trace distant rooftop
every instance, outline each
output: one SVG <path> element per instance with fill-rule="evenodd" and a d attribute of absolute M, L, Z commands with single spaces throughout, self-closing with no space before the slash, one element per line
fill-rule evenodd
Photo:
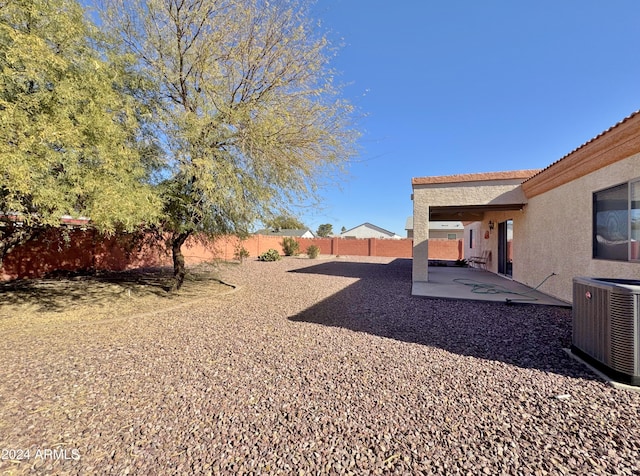
<path fill-rule="evenodd" d="M 453 230 L 460 231 L 464 230 L 464 224 L 460 221 L 429 221 L 429 230 Z M 407 218 L 405 226 L 406 231 L 413 230 L 413 215 Z"/>

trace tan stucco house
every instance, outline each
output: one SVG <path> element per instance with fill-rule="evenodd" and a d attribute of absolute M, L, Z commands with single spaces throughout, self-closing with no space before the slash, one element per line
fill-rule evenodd
<path fill-rule="evenodd" d="M 428 253 L 429 222 L 459 220 L 465 222 L 464 255 L 468 258 L 489 252 L 487 269 L 532 287 L 540 286 L 541 291 L 568 302 L 572 300 L 573 277 L 580 276 L 626 279 L 640 279 L 640 113 L 636 112 L 543 170 L 528 170 L 412 178 L 414 248 L 413 253 L 413 294 L 420 294 L 420 283 L 429 282 Z"/>

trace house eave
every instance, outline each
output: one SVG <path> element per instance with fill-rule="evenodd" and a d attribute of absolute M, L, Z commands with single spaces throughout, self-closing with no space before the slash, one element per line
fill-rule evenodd
<path fill-rule="evenodd" d="M 524 203 L 514 203 L 510 204 L 498 204 L 476 205 L 450 206 L 432 206 L 429 210 L 429 221 L 461 221 L 470 222 L 483 220 L 485 213 L 490 212 L 517 211 L 521 210 L 527 205 Z"/>
<path fill-rule="evenodd" d="M 522 170 L 497 172 L 477 173 L 462 174 L 443 176 L 438 176 L 416 177 L 412 178 L 412 186 L 445 184 L 450 185 L 461 183 L 478 182 L 509 181 L 514 180 L 519 183 L 533 176 L 539 172 L 539 169 L 534 169 L 530 170 Z"/>

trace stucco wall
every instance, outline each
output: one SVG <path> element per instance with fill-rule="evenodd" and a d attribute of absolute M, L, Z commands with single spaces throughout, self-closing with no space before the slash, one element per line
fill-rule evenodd
<path fill-rule="evenodd" d="M 592 259 L 592 193 L 640 177 L 640 153 L 627 159 L 620 161 L 530 199 L 527 207 L 514 225 L 514 279 L 530 286 L 536 286 L 552 271 L 559 275 L 551 278 L 539 289 L 543 292 L 567 301 L 572 301 L 572 279 L 576 276 L 609 277 L 636 279 L 640 276 L 640 263 L 600 260 Z"/>

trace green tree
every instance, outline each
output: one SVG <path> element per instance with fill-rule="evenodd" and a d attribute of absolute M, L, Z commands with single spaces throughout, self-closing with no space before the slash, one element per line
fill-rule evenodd
<path fill-rule="evenodd" d="M 327 237 L 331 235 L 333 231 L 332 229 L 332 225 L 330 224 L 320 224 L 316 232 L 317 235 L 321 237 Z"/>
<path fill-rule="evenodd" d="M 346 227 L 344 226 L 342 226 L 341 231 L 341 233 L 343 233 L 347 231 Z"/>
<path fill-rule="evenodd" d="M 148 178 L 143 151 L 137 147 L 141 134 L 137 104 L 127 90 L 127 79 L 121 62 L 110 61 L 97 49 L 96 30 L 85 17 L 82 7 L 75 0 L 14 0 L 2 4 L 0 11 L 0 260 L 17 245 L 27 240 L 43 229 L 59 226 L 64 215 L 89 217 L 93 226 L 106 233 L 129 231 L 154 220 L 160 205 L 151 187 L 145 184 Z"/>
<path fill-rule="evenodd" d="M 270 228 L 279 230 L 286 229 L 306 229 L 307 227 L 298 219 L 292 216 L 288 215 L 279 215 L 270 220 L 265 220 L 265 225 Z"/>
<path fill-rule="evenodd" d="M 166 219 L 163 224 L 173 256 L 175 288 L 179 288 L 184 280 L 185 270 L 181 246 L 191 234 L 215 235 L 246 230 L 261 217 L 284 212 L 294 203 L 314 197 L 322 179 L 341 171 L 346 160 L 352 155 L 356 134 L 351 125 L 353 108 L 340 98 L 328 62 L 333 52 L 326 38 L 315 33 L 315 24 L 310 20 L 305 0 L 208 0 L 104 0 L 103 15 L 105 25 L 119 32 L 125 48 L 137 58 L 140 71 L 157 84 L 156 132 L 165 152 L 162 191 Z"/>

